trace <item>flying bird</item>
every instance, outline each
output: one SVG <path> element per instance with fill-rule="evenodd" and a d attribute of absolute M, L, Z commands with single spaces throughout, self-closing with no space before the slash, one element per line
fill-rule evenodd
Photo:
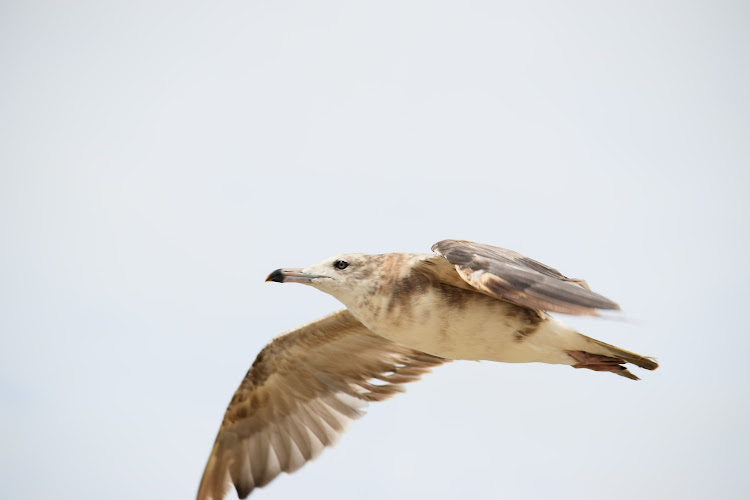
<path fill-rule="evenodd" d="M 564 276 L 559 271 L 511 250 L 460 240 L 443 240 L 432 246 L 433 254 L 396 253 L 376 255 L 343 254 L 303 269 L 276 269 L 265 281 L 303 283 L 330 294 L 347 308 L 277 337 L 260 352 L 228 406 L 199 488 L 198 500 L 222 500 L 233 483 L 239 497 L 246 498 L 254 488 L 263 487 L 282 472 L 293 472 L 320 454 L 324 448 L 334 443 L 369 402 L 386 400 L 433 368 L 452 360 L 487 360 L 505 362 L 543 362 L 612 373 L 638 381 L 625 365 L 629 363 L 651 371 L 659 367 L 654 360 L 582 335 L 547 313 L 596 316 L 599 310 L 619 310 L 618 304 L 590 290 L 585 281 Z"/>

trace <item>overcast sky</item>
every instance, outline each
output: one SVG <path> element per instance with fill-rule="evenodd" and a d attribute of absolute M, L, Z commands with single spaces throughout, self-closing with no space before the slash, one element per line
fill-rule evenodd
<path fill-rule="evenodd" d="M 56 2 L 4 1 L 0 7 L 0 481 L 5 498 L 88 499 L 193 498 L 227 403 L 257 353 L 275 335 L 340 308 L 336 300 L 308 287 L 264 283 L 265 275 L 279 267 L 302 267 L 341 252 L 426 252 L 440 238 L 461 238 L 512 248 L 579 278 L 623 306 L 622 321 L 565 319 L 590 336 L 660 359 L 657 372 L 638 371 L 642 382 L 562 366 L 459 362 L 441 368 L 391 401 L 372 406 L 336 447 L 293 475 L 283 475 L 251 498 L 614 499 L 745 498 L 750 487 L 750 399 L 746 302 L 750 294 L 750 97 L 750 9 L 746 2 L 486 1 Z"/>

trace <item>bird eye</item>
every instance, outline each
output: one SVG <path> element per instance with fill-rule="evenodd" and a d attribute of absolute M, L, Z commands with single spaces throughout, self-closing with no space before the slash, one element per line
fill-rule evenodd
<path fill-rule="evenodd" d="M 339 270 L 342 270 L 348 267 L 349 263 L 347 261 L 339 259 L 334 262 L 334 267 Z"/>

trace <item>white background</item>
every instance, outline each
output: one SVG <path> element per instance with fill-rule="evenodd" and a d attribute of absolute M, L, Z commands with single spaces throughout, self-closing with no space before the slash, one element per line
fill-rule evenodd
<path fill-rule="evenodd" d="M 283 475 L 252 498 L 391 499 L 430 498 L 586 499 L 745 498 L 750 487 L 749 338 L 745 311 L 749 295 L 750 10 L 744 1 L 512 2 L 499 1 L 45 2 L 25 0 L 0 5 L 0 480 L 3 498 L 95 499 L 192 498 L 227 403 L 256 354 L 273 336 L 339 308 L 337 301 L 308 287 L 263 282 L 274 268 L 305 266 L 341 252 L 427 251 L 440 238 L 461 238 L 513 248 L 579 278 L 622 305 L 624 321 L 566 319 L 587 334 L 660 360 L 657 372 L 636 371 L 642 382 L 561 366 L 455 362 L 409 387 L 407 394 L 372 407 L 337 446 L 292 476 Z"/>

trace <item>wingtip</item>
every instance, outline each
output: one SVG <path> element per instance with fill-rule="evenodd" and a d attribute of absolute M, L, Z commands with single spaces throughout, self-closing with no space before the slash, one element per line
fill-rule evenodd
<path fill-rule="evenodd" d="M 249 496 L 253 489 L 254 488 L 250 485 L 238 482 L 233 483 L 236 491 L 239 498 L 244 500 Z"/>
<path fill-rule="evenodd" d="M 606 310 L 621 311 L 622 311 L 622 307 L 617 303 L 609 299 L 607 299 L 609 302 L 608 307 L 602 309 Z"/>

